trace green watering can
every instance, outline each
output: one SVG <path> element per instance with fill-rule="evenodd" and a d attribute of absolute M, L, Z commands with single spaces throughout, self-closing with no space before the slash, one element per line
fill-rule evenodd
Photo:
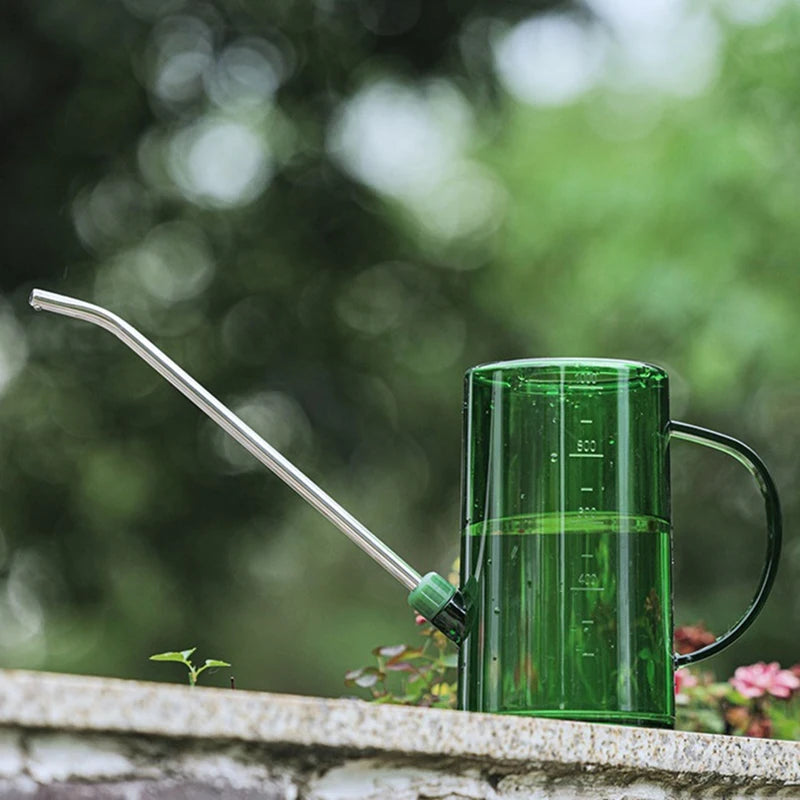
<path fill-rule="evenodd" d="M 434 571 L 421 575 L 138 331 L 109 310 L 69 297 L 34 289 L 29 300 L 33 307 L 88 321 L 112 332 L 407 588 L 409 604 L 459 646 L 459 706 L 465 710 L 664 727 L 674 726 L 674 670 L 719 652 L 745 632 L 763 606 L 775 578 L 781 546 L 781 514 L 775 484 L 757 453 L 732 437 L 669 419 L 668 374 L 656 365 L 605 359 L 532 359 L 481 365 L 466 372 L 464 414 L 463 512 L 460 590 Z M 672 620 L 669 440 L 681 439 L 717 449 L 734 457 L 753 475 L 766 503 L 767 555 L 758 587 L 748 610 L 723 636 L 694 653 L 679 655 L 672 653 Z"/>

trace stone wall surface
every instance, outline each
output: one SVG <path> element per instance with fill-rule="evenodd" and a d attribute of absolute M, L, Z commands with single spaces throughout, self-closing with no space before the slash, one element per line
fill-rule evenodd
<path fill-rule="evenodd" d="M 572 800 L 682 800 L 692 798 L 800 798 L 800 743 L 750 739 L 435 710 L 372 705 L 356 700 L 335 700 L 26 672 L 0 670 L 0 800 L 205 800 L 212 797 L 233 800 L 501 800 Z"/>

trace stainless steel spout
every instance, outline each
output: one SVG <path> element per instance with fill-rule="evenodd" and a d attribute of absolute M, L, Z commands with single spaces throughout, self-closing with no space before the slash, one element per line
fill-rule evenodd
<path fill-rule="evenodd" d="M 70 297 L 34 288 L 28 300 L 34 309 L 48 311 L 93 323 L 111 332 L 188 398 L 256 458 L 293 489 L 409 590 L 418 588 L 422 576 L 377 537 L 236 415 L 131 325 L 105 308 Z"/>

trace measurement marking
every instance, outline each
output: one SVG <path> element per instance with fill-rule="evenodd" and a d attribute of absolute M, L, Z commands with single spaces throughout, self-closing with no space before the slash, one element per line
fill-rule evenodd
<path fill-rule="evenodd" d="M 604 587 L 571 587 L 571 591 L 582 591 L 586 592 L 595 591 L 603 591 Z"/>
<path fill-rule="evenodd" d="M 595 488 L 591 487 L 581 487 L 580 490 L 582 492 L 593 492 Z"/>
<path fill-rule="evenodd" d="M 592 554 L 581 554 L 581 557 L 585 559 L 590 559 L 594 558 L 594 555 Z"/>
<path fill-rule="evenodd" d="M 605 458 L 604 454 L 600 453 L 569 453 L 568 456 L 578 458 Z"/>
<path fill-rule="evenodd" d="M 580 423 L 586 424 L 590 424 L 594 422 L 593 421 L 592 419 L 582 419 L 581 418 Z"/>
<path fill-rule="evenodd" d="M 594 620 L 581 620 L 581 623 L 585 625 L 592 625 L 594 624 Z"/>
<path fill-rule="evenodd" d="M 582 653 L 583 658 L 584 657 L 595 657 L 596 654 L 594 653 L 587 653 L 586 652 Z"/>

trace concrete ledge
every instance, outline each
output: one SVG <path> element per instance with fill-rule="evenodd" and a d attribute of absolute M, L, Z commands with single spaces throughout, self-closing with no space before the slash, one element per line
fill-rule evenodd
<path fill-rule="evenodd" d="M 701 797 L 800 797 L 800 742 L 784 742 L 446 711 L 374 705 L 354 700 L 334 700 L 19 671 L 0 671 L 0 798 L 65 798 L 131 800 L 216 797 L 333 800 L 392 797 L 405 798 L 609 798 L 632 800 Z"/>

